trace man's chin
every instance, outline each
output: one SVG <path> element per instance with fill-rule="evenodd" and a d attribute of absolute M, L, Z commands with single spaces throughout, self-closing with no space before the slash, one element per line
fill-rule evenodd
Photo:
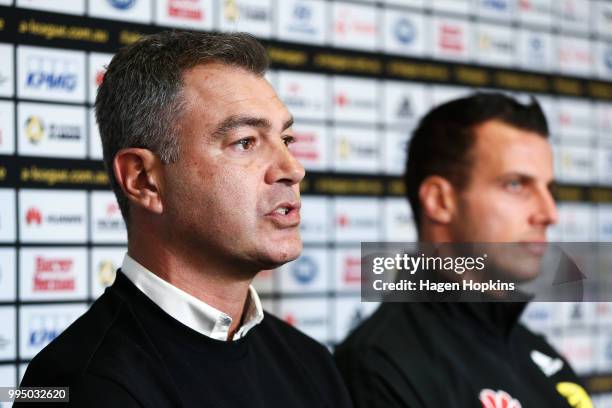
<path fill-rule="evenodd" d="M 296 242 L 291 243 L 287 242 L 280 243 L 267 250 L 260 258 L 260 260 L 265 269 L 274 269 L 279 267 L 298 258 L 302 251 L 302 244 L 300 239 Z"/>

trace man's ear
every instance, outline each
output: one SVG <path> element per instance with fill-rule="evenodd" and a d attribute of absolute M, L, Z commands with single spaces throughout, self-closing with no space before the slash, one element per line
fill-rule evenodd
<path fill-rule="evenodd" d="M 455 190 L 450 182 L 446 179 L 442 177 L 433 175 L 426 178 L 421 184 L 419 190 L 419 198 L 421 206 L 422 217 L 430 220 L 435 223 L 448 224 L 451 220 L 456 211 L 457 204 Z"/>
<path fill-rule="evenodd" d="M 162 164 L 158 157 L 148 149 L 136 148 L 127 148 L 119 151 L 115 156 L 113 162 L 113 169 L 117 182 L 131 203 L 156 214 L 161 214 L 163 211 L 163 204 L 161 195 L 162 179 Z"/>

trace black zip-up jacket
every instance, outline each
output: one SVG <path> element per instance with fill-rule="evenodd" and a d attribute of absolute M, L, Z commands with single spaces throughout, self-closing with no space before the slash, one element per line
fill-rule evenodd
<path fill-rule="evenodd" d="M 337 348 L 335 358 L 357 408 L 385 407 L 438 408 L 468 407 L 489 408 L 548 408 L 591 407 L 589 396 L 581 386 L 578 378 L 567 362 L 540 336 L 534 334 L 518 321 L 525 303 L 423 303 L 385 303 Z"/>

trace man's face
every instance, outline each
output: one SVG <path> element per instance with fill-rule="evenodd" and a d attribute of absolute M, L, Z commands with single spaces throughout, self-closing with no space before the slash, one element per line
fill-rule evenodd
<path fill-rule="evenodd" d="M 455 242 L 498 243 L 521 243 L 510 250 L 506 250 L 506 258 L 516 264 L 516 255 L 521 255 L 527 266 L 540 263 L 547 227 L 557 221 L 557 211 L 550 189 L 553 178 L 553 160 L 551 147 L 545 138 L 535 133 L 518 129 L 498 121 L 488 121 L 475 129 L 475 144 L 471 152 L 471 161 L 470 178 L 466 187 L 458 193 L 457 213 L 451 223 L 452 234 Z"/>
<path fill-rule="evenodd" d="M 244 70 L 217 63 L 212 63 L 195 67 L 184 74 L 184 98 L 187 104 L 184 115 L 178 120 L 181 126 L 180 159 L 176 162 L 165 166 L 163 199 L 166 228 L 176 242 L 194 256 L 204 257 L 210 262 L 246 269 L 275 267 L 299 256 L 302 246 L 299 233 L 300 211 L 299 183 L 304 176 L 304 170 L 289 151 L 288 144 L 292 142 L 291 116 L 272 88 L 266 80 Z"/>

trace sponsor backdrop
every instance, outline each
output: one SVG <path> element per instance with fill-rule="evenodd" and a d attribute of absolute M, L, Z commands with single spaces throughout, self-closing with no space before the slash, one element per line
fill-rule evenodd
<path fill-rule="evenodd" d="M 553 241 L 611 241 L 612 237 L 612 2 L 593 0 L 419 0 L 355 1 L 296 0 L 0 0 L 0 321 L 0 385 L 15 385 L 31 358 L 84 311 L 112 280 L 125 250 L 125 228 L 101 162 L 101 147 L 92 109 L 96 91 L 113 52 L 143 35 L 171 27 L 201 30 L 248 31 L 264 41 L 274 68 L 267 77 L 296 118 L 294 152 L 309 171 L 303 185 L 303 233 L 305 248 L 302 257 L 276 271 L 263 272 L 256 282 L 268 309 L 331 348 L 378 305 L 359 302 L 360 240 L 411 241 L 415 239 L 413 219 L 403 194 L 400 180 L 409 133 L 423 114 L 434 105 L 477 89 L 501 89 L 523 99 L 535 94 L 545 108 L 552 130 L 561 222 L 549 234 Z M 525 313 L 525 321 L 551 340 L 585 378 L 599 405 L 612 404 L 606 394 L 612 392 L 612 304 L 534 304 Z"/>

